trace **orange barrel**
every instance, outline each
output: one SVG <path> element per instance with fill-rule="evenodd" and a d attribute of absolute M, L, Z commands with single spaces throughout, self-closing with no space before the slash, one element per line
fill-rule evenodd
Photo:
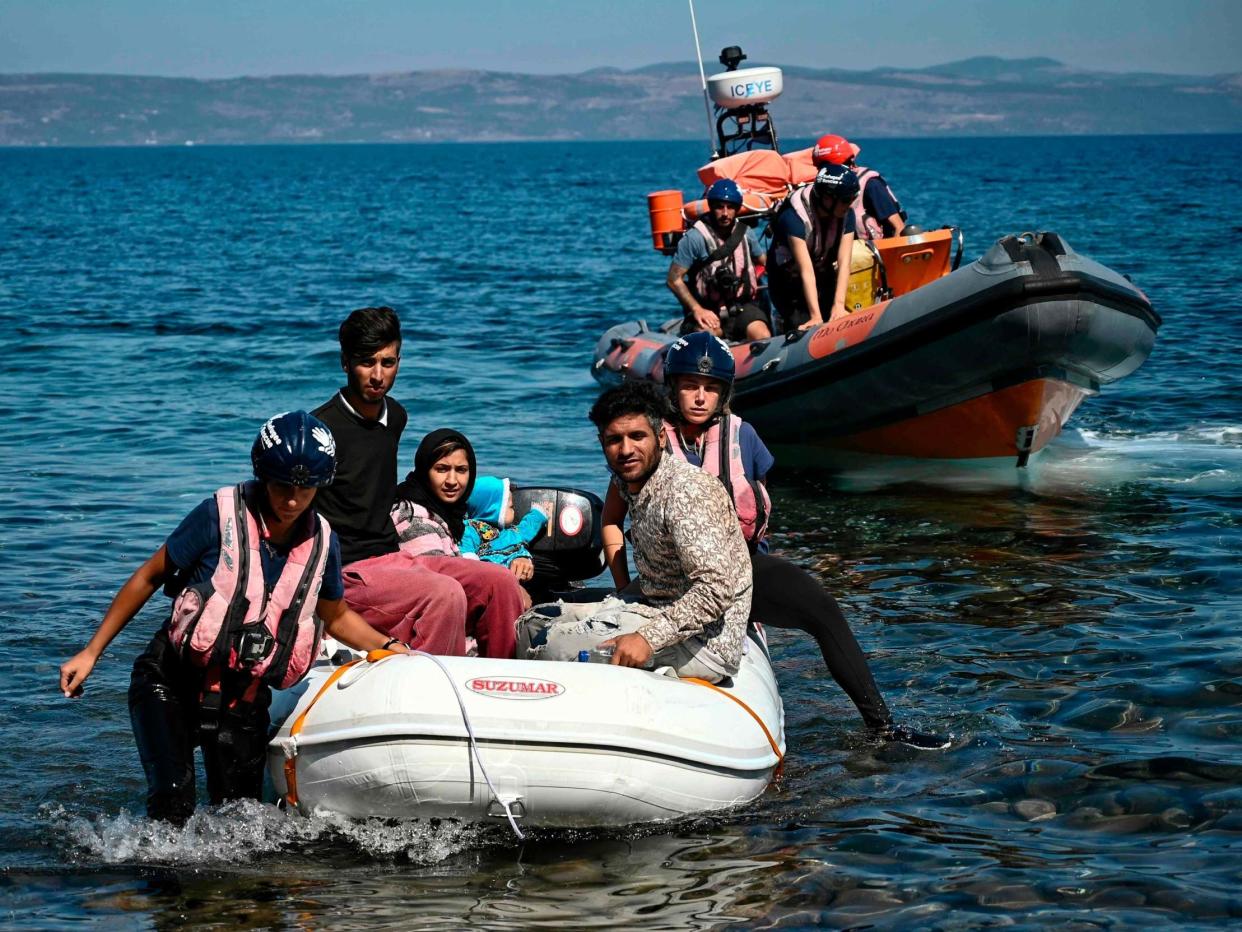
<path fill-rule="evenodd" d="M 658 251 L 671 251 L 671 245 L 665 241 L 666 234 L 680 233 L 686 228 L 682 213 L 683 195 L 680 190 L 665 190 L 650 193 L 648 196 L 649 216 L 654 248 Z"/>

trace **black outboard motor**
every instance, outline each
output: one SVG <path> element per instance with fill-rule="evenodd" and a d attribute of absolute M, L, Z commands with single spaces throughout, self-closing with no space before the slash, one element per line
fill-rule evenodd
<path fill-rule="evenodd" d="M 538 506 L 551 516 L 544 532 L 530 547 L 535 567 L 535 577 L 526 585 L 535 601 L 545 600 L 555 593 L 571 588 L 574 583 L 593 578 L 605 569 L 601 534 L 602 500 L 592 493 L 575 489 L 551 487 L 516 487 L 512 489 L 514 512 L 519 519 L 532 508 Z"/>

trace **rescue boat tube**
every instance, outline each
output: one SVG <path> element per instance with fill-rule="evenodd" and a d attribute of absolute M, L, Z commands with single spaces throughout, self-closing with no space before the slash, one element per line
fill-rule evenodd
<path fill-rule="evenodd" d="M 762 635 L 752 632 L 733 683 L 716 688 L 665 673 L 599 664 L 393 654 L 373 662 L 358 660 L 346 669 L 325 658 L 299 686 L 275 694 L 271 712 L 278 729 L 268 749 L 269 770 L 277 793 L 303 813 L 330 812 L 354 818 L 450 818 L 478 822 L 507 819 L 506 807 L 521 827 L 597 827 L 669 820 L 744 804 L 764 792 L 784 753 L 783 708 Z"/>
<path fill-rule="evenodd" d="M 1081 400 L 1138 369 L 1151 351 L 1161 320 L 1146 296 L 1125 277 L 1073 250 L 1055 232 L 1002 237 L 982 258 L 904 295 L 856 311 L 845 318 L 807 331 L 733 347 L 738 373 L 732 405 L 790 465 L 824 465 L 824 451 L 836 450 L 924 458 L 1016 457 L 1019 465 L 1058 434 Z M 602 384 L 614 384 L 625 378 L 662 382 L 664 350 L 676 337 L 680 317 L 654 330 L 641 320 L 612 327 L 597 343 L 592 372 Z"/>

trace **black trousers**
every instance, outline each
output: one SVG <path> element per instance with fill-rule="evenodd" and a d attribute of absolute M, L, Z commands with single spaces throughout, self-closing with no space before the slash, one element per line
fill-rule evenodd
<path fill-rule="evenodd" d="M 772 270 L 769 274 L 769 292 L 773 306 L 780 318 L 780 323 L 784 333 L 792 332 L 810 319 L 810 312 L 803 291 L 801 279 L 795 275 L 782 273 L 778 270 Z M 836 272 L 831 268 L 816 270 L 817 295 L 823 320 L 827 320 L 834 298 L 836 285 Z"/>
<path fill-rule="evenodd" d="M 722 333 L 725 340 L 732 343 L 742 342 L 747 339 L 746 332 L 749 325 L 754 322 L 763 322 L 771 331 L 772 323 L 770 315 L 756 303 L 750 302 L 730 308 L 722 317 Z M 679 333 L 685 335 L 697 331 L 699 327 L 692 316 L 686 315 Z"/>
<path fill-rule="evenodd" d="M 750 620 L 771 628 L 804 630 L 816 640 L 830 674 L 854 703 L 867 726 L 878 728 L 891 724 L 892 716 L 875 682 L 863 653 L 837 603 L 809 573 L 792 563 L 770 555 L 752 554 L 753 590 Z"/>
<path fill-rule="evenodd" d="M 268 737 L 270 688 L 262 686 L 255 702 L 219 713 L 217 728 L 203 727 L 199 705 L 203 672 L 181 661 L 164 632 L 160 630 L 134 664 L 129 692 L 129 705 L 132 727 L 148 783 L 147 816 L 183 825 L 196 806 L 194 747 L 202 747 L 209 799 L 214 804 L 233 799 L 260 798 Z"/>

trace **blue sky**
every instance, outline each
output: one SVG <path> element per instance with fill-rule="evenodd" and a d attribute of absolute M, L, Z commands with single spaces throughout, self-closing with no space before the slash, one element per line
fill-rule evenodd
<path fill-rule="evenodd" d="M 246 0 L 0 0 L 0 72 L 69 71 L 204 77 L 298 73 L 340 74 L 456 67 L 568 74 L 600 66 L 630 67 L 694 57 L 686 0 Z M 1242 70 L 1242 0 L 853 0 L 695 0 L 705 58 L 711 64 L 723 44 L 742 44 L 752 62 L 859 68 L 900 65 L 920 67 L 977 55 L 1050 56 L 1074 66 L 1112 71 L 1148 71 L 1199 74 Z"/>

